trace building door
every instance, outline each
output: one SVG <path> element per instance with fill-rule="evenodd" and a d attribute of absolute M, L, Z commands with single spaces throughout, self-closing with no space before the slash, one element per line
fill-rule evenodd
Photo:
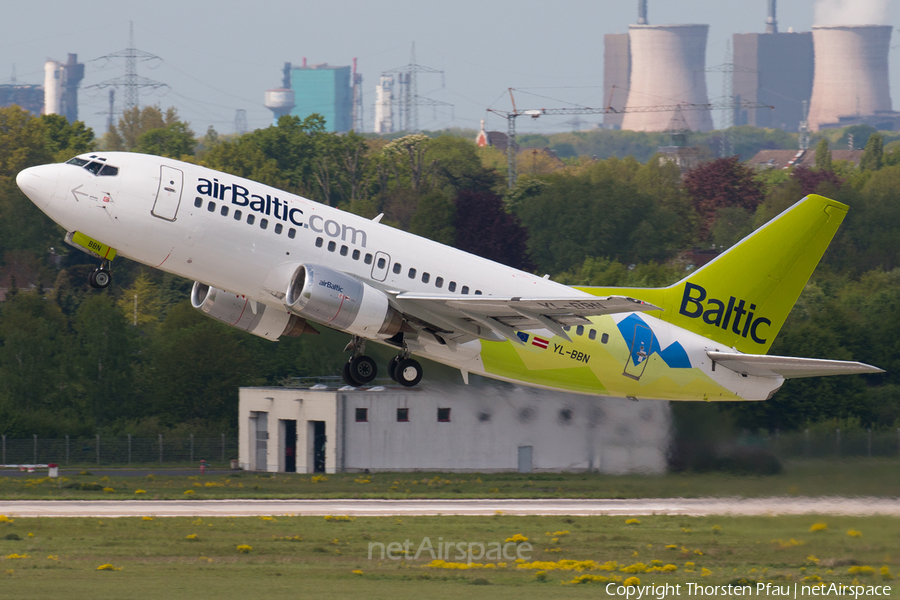
<path fill-rule="evenodd" d="M 155 203 L 151 211 L 154 216 L 171 221 L 175 220 L 181 198 L 183 183 L 183 171 L 163 165 L 161 168 L 160 181 Z"/>
<path fill-rule="evenodd" d="M 296 472 L 296 455 L 297 433 L 297 420 L 284 420 L 284 471 L 290 473 Z"/>
<path fill-rule="evenodd" d="M 325 421 L 308 421 L 308 448 L 307 471 L 313 473 L 325 473 L 326 448 Z"/>
<path fill-rule="evenodd" d="M 533 469 L 532 458 L 533 446 L 518 446 L 518 473 L 531 473 Z"/>
<path fill-rule="evenodd" d="M 383 252 L 377 252 L 375 255 L 372 270 L 372 279 L 378 281 L 384 281 L 387 276 L 390 263 L 390 256 Z"/>
<path fill-rule="evenodd" d="M 654 335 L 651 329 L 646 325 L 642 323 L 636 323 L 630 349 L 630 353 L 626 361 L 625 367 L 623 375 L 636 380 L 640 379 L 646 367 L 653 343 Z"/>
<path fill-rule="evenodd" d="M 255 420 L 256 421 L 255 452 L 256 452 L 254 470 L 259 471 L 267 471 L 267 465 L 268 435 L 267 421 L 268 414 L 265 412 L 257 412 Z"/>

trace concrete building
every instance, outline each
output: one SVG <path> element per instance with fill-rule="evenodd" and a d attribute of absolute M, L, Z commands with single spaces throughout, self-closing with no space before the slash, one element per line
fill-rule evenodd
<path fill-rule="evenodd" d="M 814 62 L 812 33 L 758 33 L 733 34 L 733 93 L 736 101 L 759 102 L 776 108 L 735 109 L 734 124 L 797 131 L 800 121 L 804 119 L 804 102 L 808 102 L 812 93 Z"/>
<path fill-rule="evenodd" d="M 578 471 L 659 473 L 665 471 L 671 421 L 668 402 L 634 402 L 623 399 L 589 397 L 507 386 L 489 385 L 445 391 L 401 388 L 333 389 L 268 387 L 240 389 L 239 410 L 239 461 L 242 468 L 255 471 L 315 473 L 422 470 L 495 472 L 500 471 Z"/>
<path fill-rule="evenodd" d="M 393 105 L 394 101 L 393 97 L 394 79 L 392 75 L 382 75 L 376 88 L 375 101 L 375 117 L 374 132 L 379 134 L 390 133 L 394 132 L 393 119 Z"/>
<path fill-rule="evenodd" d="M 708 99 L 705 74 L 705 56 L 708 25 L 638 25 L 629 25 L 630 57 L 631 64 L 629 90 L 626 104 L 630 109 L 680 103 L 707 104 Z M 677 111 L 654 111 L 650 112 L 631 112 L 624 114 L 621 129 L 640 131 L 667 131 Z M 696 110 L 683 113 L 691 131 L 710 131 L 713 126 L 710 111 Z"/>
<path fill-rule="evenodd" d="M 286 86 L 293 90 L 295 106 L 291 109 L 290 114 L 304 119 L 316 112 L 325 118 L 327 131 L 338 132 L 347 132 L 353 128 L 353 89 L 351 85 L 351 66 L 330 66 L 326 63 L 307 66 L 305 60 L 302 67 L 293 66 L 290 70 L 290 85 Z"/>
<path fill-rule="evenodd" d="M 0 85 L 0 107 L 5 107 L 17 105 L 36 116 L 42 114 L 44 103 L 44 91 L 42 87 L 37 85 L 26 85 L 13 83 Z"/>
<path fill-rule="evenodd" d="M 813 40 L 815 55 L 815 70 L 808 118 L 810 130 L 816 131 L 820 129 L 873 121 L 880 125 L 882 120 L 892 130 L 900 115 L 892 111 L 889 82 L 888 57 L 892 27 L 884 25 L 867 25 L 863 26 L 813 26 Z"/>
<path fill-rule="evenodd" d="M 77 62 L 77 55 L 69 53 L 67 63 L 49 60 L 45 64 L 44 97 L 43 114 L 60 114 L 66 117 L 69 122 L 74 122 L 78 120 L 77 90 L 84 75 L 84 65 Z"/>

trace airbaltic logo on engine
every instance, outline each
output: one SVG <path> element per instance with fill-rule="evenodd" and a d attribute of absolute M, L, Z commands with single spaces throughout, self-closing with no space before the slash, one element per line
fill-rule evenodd
<path fill-rule="evenodd" d="M 340 286 L 329 281 L 319 280 L 319 285 L 338 292 L 342 294 L 344 289 Z"/>
<path fill-rule="evenodd" d="M 771 320 L 761 317 L 754 318 L 755 304 L 749 304 L 749 310 L 745 310 L 746 301 L 732 296 L 728 299 L 727 307 L 724 301 L 713 298 L 707 299 L 707 290 L 697 284 L 687 283 L 684 292 L 679 313 L 690 318 L 702 318 L 705 323 L 728 330 L 730 323 L 732 332 L 746 338 L 749 334 L 752 340 L 760 345 L 766 343 L 766 338 L 761 338 L 759 329 L 760 325 L 771 326 Z M 706 300 L 705 311 L 702 302 Z"/>
<path fill-rule="evenodd" d="M 275 217 L 283 221 L 289 221 L 300 228 L 304 226 L 302 219 L 303 211 L 298 208 L 290 208 L 288 203 L 270 195 L 262 196 L 250 193 L 248 189 L 238 184 L 227 185 L 219 183 L 217 179 L 210 180 L 200 177 L 197 189 L 198 193 L 221 200 L 226 200 L 226 194 L 230 196 L 231 204 L 238 206 L 247 207 L 252 211 Z"/>

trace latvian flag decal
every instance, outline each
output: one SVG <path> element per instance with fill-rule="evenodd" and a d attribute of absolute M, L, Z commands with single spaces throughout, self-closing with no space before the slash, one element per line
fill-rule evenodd
<path fill-rule="evenodd" d="M 550 341 L 536 336 L 532 336 L 532 344 L 539 347 L 543 349 L 547 349 Z"/>

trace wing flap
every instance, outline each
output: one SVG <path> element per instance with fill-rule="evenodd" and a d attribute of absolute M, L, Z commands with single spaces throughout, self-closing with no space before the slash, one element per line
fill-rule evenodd
<path fill-rule="evenodd" d="M 795 378 L 837 375 L 842 375 L 885 372 L 881 369 L 861 362 L 763 355 L 757 355 L 712 351 L 708 351 L 707 355 L 716 364 L 742 374 L 764 377 L 772 377 Z"/>

